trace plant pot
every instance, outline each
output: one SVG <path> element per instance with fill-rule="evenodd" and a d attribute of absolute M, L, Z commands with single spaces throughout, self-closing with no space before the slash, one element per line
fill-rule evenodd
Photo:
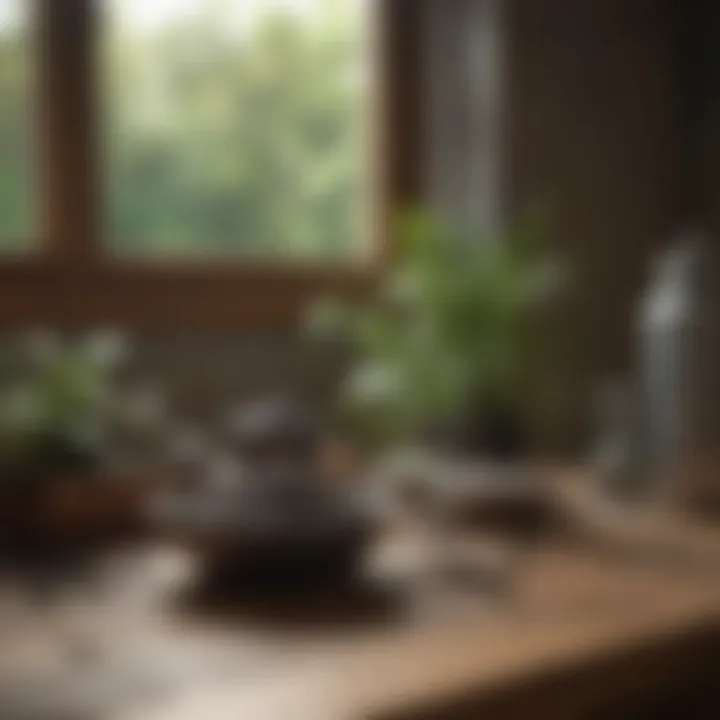
<path fill-rule="evenodd" d="M 144 530 L 144 509 L 147 493 L 146 483 L 128 479 L 121 482 L 108 482 L 103 478 L 96 475 L 61 475 L 50 484 L 41 504 L 39 513 L 43 527 L 51 534 L 59 538 L 99 540 L 136 534 Z"/>
<path fill-rule="evenodd" d="M 135 534 L 144 530 L 144 505 L 147 493 L 146 483 L 133 479 L 110 483 L 95 472 L 45 472 L 31 479 L 27 477 L 8 484 L 0 493 L 0 546 L 20 549 L 27 546 L 52 548 L 57 545 L 98 541 Z"/>
<path fill-rule="evenodd" d="M 527 433 L 521 413 L 514 408 L 502 406 L 484 406 L 477 410 L 442 424 L 432 430 L 428 437 L 430 447 L 437 452 L 453 455 L 468 459 L 481 459 L 502 462 L 518 461 L 525 457 L 527 449 Z"/>

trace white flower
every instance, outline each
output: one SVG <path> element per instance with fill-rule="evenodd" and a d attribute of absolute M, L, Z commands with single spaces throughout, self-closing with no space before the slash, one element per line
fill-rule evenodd
<path fill-rule="evenodd" d="M 86 338 L 81 345 L 82 350 L 91 362 L 105 368 L 115 367 L 126 359 L 129 353 L 130 344 L 125 334 L 118 330 L 106 330 L 94 333 Z"/>

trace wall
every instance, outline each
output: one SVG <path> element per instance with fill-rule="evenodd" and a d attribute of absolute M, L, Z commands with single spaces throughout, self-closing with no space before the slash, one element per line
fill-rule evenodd
<path fill-rule="evenodd" d="M 133 351 L 128 370 L 132 377 L 148 380 L 171 398 L 180 417 L 200 420 L 210 428 L 218 427 L 240 403 L 286 394 L 329 409 L 337 380 L 341 373 L 340 351 L 320 347 L 294 334 L 274 333 L 194 333 L 155 333 L 133 336 Z"/>
<path fill-rule="evenodd" d="M 508 18 L 510 26 L 509 68 L 508 193 L 510 210 L 540 199 L 549 210 L 550 241 L 571 260 L 573 276 L 570 293 L 550 324 L 559 334 L 555 347 L 536 349 L 539 394 L 533 399 L 540 440 L 546 449 L 581 449 L 589 434 L 597 382 L 608 375 L 627 374 L 633 364 L 632 319 L 639 290 L 645 280 L 648 261 L 673 230 L 677 217 L 677 132 L 675 112 L 675 29 L 670 4 L 661 0 L 513 0 Z"/>

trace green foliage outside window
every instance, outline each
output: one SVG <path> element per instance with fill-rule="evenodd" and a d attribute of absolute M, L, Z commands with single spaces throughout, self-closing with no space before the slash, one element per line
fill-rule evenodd
<path fill-rule="evenodd" d="M 204 0 L 201 12 L 174 16 L 150 31 L 142 31 L 123 21 L 123 0 L 111 1 L 106 42 L 106 90 L 108 167 L 108 207 L 113 248 L 134 253 L 223 253 L 291 259 L 346 256 L 361 240 L 364 126 L 367 114 L 363 94 L 364 31 L 353 2 L 314 0 L 292 3 L 250 3 L 256 10 L 243 10 L 244 0 Z"/>
<path fill-rule="evenodd" d="M 29 135 L 32 127 L 29 91 L 32 84 L 30 79 L 33 66 L 27 29 L 28 25 L 27 0 L 0 0 L 0 251 L 15 250 L 27 243 L 31 232 L 31 208 L 32 198 L 30 173 L 32 165 L 29 156 Z"/>

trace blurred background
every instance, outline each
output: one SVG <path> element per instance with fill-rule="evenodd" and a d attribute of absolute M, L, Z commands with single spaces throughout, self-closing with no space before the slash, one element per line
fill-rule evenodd
<path fill-rule="evenodd" d="M 327 718 L 524 717 L 541 706 L 549 717 L 680 717 L 683 706 L 701 719 L 717 715 L 717 509 L 720 505 L 720 214 L 720 6 L 710 0 L 0 0 L 0 719 L 299 717 Z M 245 680 L 260 668 L 267 683 L 251 693 Z M 506 654 L 480 653 L 491 632 Z M 236 678 L 241 696 L 215 686 Z M 186 702 L 177 688 L 201 689 Z"/>
<path fill-rule="evenodd" d="M 702 199 L 715 197 L 713 10 L 709 3 L 636 2 L 530 3 L 421 3 L 406 15 L 401 2 L 374 13 L 369 2 L 155 2 L 97 2 L 82 27 L 72 27 L 71 10 L 49 10 L 44 22 L 31 0 L 4 0 L 2 10 L 2 174 L 3 320 L 4 327 L 106 325 L 147 331 L 139 348 L 147 362 L 190 383 L 222 383 L 294 382 L 297 370 L 319 393 L 333 375 L 305 360 L 291 336 L 297 306 L 320 288 L 361 283 L 348 268 L 367 268 L 366 259 L 385 250 L 391 208 L 422 201 L 483 224 L 515 217 L 533 202 L 548 208 L 547 242 L 572 260 L 576 280 L 572 295 L 556 313 L 564 346 L 549 363 L 558 378 L 543 382 L 543 441 L 553 450 L 576 450 L 588 435 L 596 377 L 624 372 L 630 363 L 633 306 L 648 275 L 648 262 Z M 202 363 L 206 341 L 232 370 L 222 380 Z M 56 262 L 73 266 L 74 281 L 54 269 Z M 275 263 L 290 272 L 271 272 Z"/>

